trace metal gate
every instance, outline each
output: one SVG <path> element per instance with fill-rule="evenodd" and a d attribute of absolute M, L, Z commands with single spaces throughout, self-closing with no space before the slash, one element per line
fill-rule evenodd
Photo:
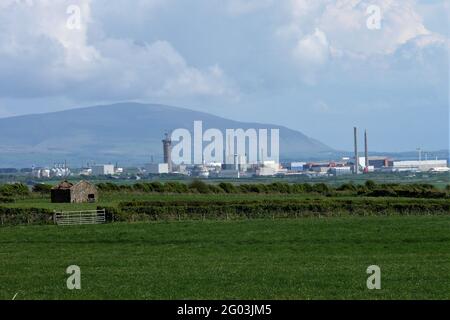
<path fill-rule="evenodd" d="M 78 225 L 97 224 L 101 224 L 106 223 L 106 218 L 105 209 L 100 210 L 95 210 L 73 211 L 63 211 L 54 213 L 54 220 L 55 224 L 63 226 L 68 225 Z"/>

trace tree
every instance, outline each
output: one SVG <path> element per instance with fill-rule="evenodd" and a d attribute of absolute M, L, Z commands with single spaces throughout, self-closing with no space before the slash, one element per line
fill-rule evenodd
<path fill-rule="evenodd" d="M 372 180 L 367 180 L 365 183 L 365 187 L 369 190 L 374 190 L 376 187 L 376 183 Z"/>
<path fill-rule="evenodd" d="M 52 185 L 41 183 L 42 184 L 37 184 L 33 186 L 32 190 L 33 192 L 43 194 L 41 195 L 49 194 L 51 193 Z"/>

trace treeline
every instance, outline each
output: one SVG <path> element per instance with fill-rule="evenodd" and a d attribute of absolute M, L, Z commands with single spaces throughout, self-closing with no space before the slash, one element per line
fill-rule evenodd
<path fill-rule="evenodd" d="M 385 199 L 332 199 L 277 200 L 272 201 L 258 200 L 229 202 L 225 201 L 191 201 L 187 200 L 167 201 L 140 201 L 122 202 L 116 207 L 105 208 L 110 221 L 123 221 L 127 222 L 169 220 L 197 220 L 212 219 L 216 220 L 241 219 L 266 219 L 312 217 L 353 216 L 408 215 L 448 215 L 450 211 L 450 202 L 442 199 L 437 200 L 416 199 L 412 200 L 398 199 L 389 200 Z"/>
<path fill-rule="evenodd" d="M 191 193 L 202 194 L 312 194 L 328 196 L 357 196 L 380 197 L 399 197 L 436 199 L 450 197 L 450 185 L 447 185 L 445 189 L 439 189 L 430 184 L 378 184 L 373 181 L 369 180 L 362 184 L 346 183 L 336 187 L 323 183 L 292 183 L 276 182 L 268 184 L 257 183 L 253 184 L 235 184 L 223 182 L 218 184 L 209 184 L 199 180 L 195 180 L 190 183 L 174 182 L 143 182 L 127 185 L 122 185 L 111 183 L 100 183 L 96 185 L 101 192 L 130 192 L 149 193 L 172 194 L 187 194 Z M 37 184 L 32 187 L 31 193 L 27 186 L 20 183 L 10 184 L 0 185 L 0 203 L 9 203 L 14 201 L 14 198 L 27 197 L 32 193 L 44 196 L 49 195 L 51 191 L 52 185 L 46 184 Z"/>
<path fill-rule="evenodd" d="M 450 193 L 450 185 L 447 185 L 446 189 L 441 190 L 430 184 L 378 184 L 373 181 L 369 180 L 364 184 L 360 184 L 346 183 L 336 187 L 323 183 L 309 184 L 311 183 L 286 183 L 278 182 L 267 184 L 235 184 L 223 182 L 218 184 L 208 184 L 200 180 L 195 180 L 188 184 L 177 182 L 169 182 L 165 183 L 157 182 L 144 182 L 131 185 L 120 185 L 112 183 L 101 183 L 97 185 L 100 191 L 107 192 L 130 192 L 153 193 L 174 193 L 178 194 L 189 193 L 212 194 L 314 194 L 329 196 L 337 196 L 341 195 L 354 196 L 385 197 L 433 198 L 435 199 L 449 197 Z"/>
<path fill-rule="evenodd" d="M 31 193 L 30 192 L 27 186 L 23 184 L 19 183 L 14 183 L 16 184 L 8 184 L 0 185 L 0 196 L 3 197 L 12 197 L 27 196 Z"/>
<path fill-rule="evenodd" d="M 0 206 L 0 226 L 11 225 L 15 225 L 38 224 L 53 224 L 53 213 L 51 210 L 40 208 L 9 208 Z"/>
<path fill-rule="evenodd" d="M 98 207 L 98 209 L 105 209 L 108 222 L 121 221 L 125 222 L 148 221 L 193 220 L 205 220 L 209 219 L 220 220 L 243 219 L 269 219 L 315 217 L 356 216 L 412 215 L 450 215 L 450 201 L 446 199 L 413 199 L 391 198 L 325 198 L 319 199 L 315 198 L 266 200 L 262 197 L 258 200 L 254 197 L 247 200 L 216 200 L 212 199 L 202 200 L 173 200 L 169 199 L 156 201 L 133 201 L 121 202 L 115 207 Z M 53 213 L 50 209 L 36 208 L 9 208 L 0 206 L 0 225 L 53 224 Z"/>
<path fill-rule="evenodd" d="M 53 186 L 48 184 L 38 184 L 34 185 L 31 191 L 31 193 L 27 185 L 20 183 L 16 183 L 14 184 L 8 184 L 0 185 L 0 203 L 9 203 L 14 202 L 14 198 L 22 198 L 30 196 L 33 193 L 37 193 L 43 195 L 49 195 Z"/>

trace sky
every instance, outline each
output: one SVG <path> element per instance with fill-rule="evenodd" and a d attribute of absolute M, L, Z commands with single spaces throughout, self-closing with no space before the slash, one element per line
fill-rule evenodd
<path fill-rule="evenodd" d="M 0 0 L 0 117 L 47 112 L 94 105 L 126 101 L 167 104 L 206 112 L 236 120 L 279 124 L 298 130 L 339 150 L 352 150 L 353 125 L 368 130 L 371 150 L 397 152 L 421 148 L 429 151 L 449 148 L 449 71 L 450 41 L 449 30 L 450 0 L 124 0 Z"/>

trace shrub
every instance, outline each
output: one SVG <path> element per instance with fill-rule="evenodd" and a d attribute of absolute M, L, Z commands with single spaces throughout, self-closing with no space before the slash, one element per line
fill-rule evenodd
<path fill-rule="evenodd" d="M 343 184 L 336 189 L 339 191 L 356 191 L 357 187 L 356 189 L 356 186 L 351 182 Z"/>
<path fill-rule="evenodd" d="M 200 180 L 196 179 L 189 184 L 189 190 L 193 190 L 192 191 L 205 194 L 210 193 L 210 190 L 207 184 L 204 182 Z"/>
<path fill-rule="evenodd" d="M 6 197 L 4 197 L 0 196 L 0 203 L 13 203 L 15 202 L 14 198 Z"/>
<path fill-rule="evenodd" d="M 372 190 L 376 188 L 376 183 L 372 180 L 368 180 L 365 182 L 365 186 L 368 190 Z"/>
<path fill-rule="evenodd" d="M 237 193 L 237 189 L 235 185 L 230 183 L 225 183 L 223 182 L 219 184 L 219 187 L 226 193 Z"/>
<path fill-rule="evenodd" d="M 0 207 L 0 225 L 11 225 L 34 224 L 53 224 L 53 212 L 47 209 L 37 208 L 12 208 Z"/>
<path fill-rule="evenodd" d="M 327 184 L 323 183 L 317 183 L 319 184 L 314 184 L 312 188 L 314 192 L 320 193 L 321 194 L 325 194 L 329 192 L 330 190 L 329 186 Z"/>
<path fill-rule="evenodd" d="M 27 186 L 23 184 L 19 183 L 14 183 L 16 184 L 8 184 L 0 186 L 0 195 L 7 197 L 17 197 L 28 196 L 30 192 Z"/>
<path fill-rule="evenodd" d="M 397 197 L 397 193 L 394 191 L 390 189 L 384 188 L 385 189 L 379 188 L 377 188 L 368 193 L 367 196 L 374 197 Z"/>
<path fill-rule="evenodd" d="M 36 193 L 39 193 L 43 195 L 45 194 L 49 194 L 51 193 L 52 185 L 41 183 L 42 184 L 37 184 L 33 186 L 32 191 Z"/>

